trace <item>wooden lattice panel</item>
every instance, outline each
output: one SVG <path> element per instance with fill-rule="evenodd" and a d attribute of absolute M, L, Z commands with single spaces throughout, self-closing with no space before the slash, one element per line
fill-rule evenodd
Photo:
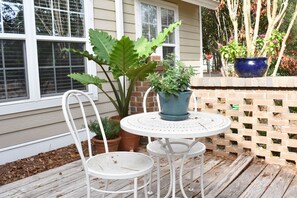
<path fill-rule="evenodd" d="M 232 121 L 231 129 L 222 134 L 211 137 L 203 138 L 208 150 L 212 150 L 214 154 L 226 156 L 237 156 L 242 153 L 249 153 L 270 163 L 285 165 L 289 163 L 296 165 L 297 161 L 297 92 L 293 90 L 285 90 L 279 91 L 260 89 L 262 90 L 224 89 L 198 89 L 194 92 L 198 100 L 198 110 L 201 111 L 217 113 L 229 117 Z"/>

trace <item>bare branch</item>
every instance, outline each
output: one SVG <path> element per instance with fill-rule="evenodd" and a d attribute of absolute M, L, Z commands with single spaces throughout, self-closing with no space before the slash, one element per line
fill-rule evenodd
<path fill-rule="evenodd" d="M 289 36 L 291 30 L 297 17 L 297 3 L 296 5 L 294 15 L 292 16 L 291 21 L 287 30 L 286 34 L 283 39 L 282 43 L 281 48 L 278 59 L 277 58 L 277 63 L 276 63 L 274 71 L 272 75 L 272 76 L 276 76 L 276 74 L 278 70 L 283 54 L 286 46 L 286 42 Z"/>

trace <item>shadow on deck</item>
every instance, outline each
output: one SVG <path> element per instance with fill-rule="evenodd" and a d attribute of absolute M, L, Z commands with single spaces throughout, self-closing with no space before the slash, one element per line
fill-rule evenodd
<path fill-rule="evenodd" d="M 204 177 L 205 197 L 212 198 L 217 197 L 224 198 L 222 197 L 235 198 L 240 197 L 257 198 L 255 197 L 280 198 L 282 197 L 289 198 L 297 197 L 297 180 L 295 168 L 287 167 L 282 167 L 278 165 L 269 165 L 258 162 L 253 162 L 252 157 L 241 155 L 234 161 L 206 154 L 205 158 Z M 71 198 L 86 197 L 86 193 L 85 176 L 80 161 L 76 161 L 69 164 L 26 178 L 0 187 L 0 198 L 15 197 L 67 197 Z M 163 159 L 161 171 L 161 197 L 164 197 L 167 192 L 169 184 L 169 172 L 167 164 Z M 199 171 L 195 171 L 195 176 L 197 183 L 193 192 L 186 191 L 189 197 L 200 197 Z M 130 181 L 114 181 L 109 185 L 118 189 L 125 189 L 131 184 Z M 186 190 L 189 183 L 189 171 L 184 171 L 184 185 Z M 153 176 L 153 180 L 152 190 L 156 192 L 156 183 L 155 179 L 156 173 L 154 169 Z M 130 194 L 122 195 L 109 195 L 105 197 L 134 197 Z M 102 185 L 104 183 L 97 180 L 93 180 L 93 184 Z M 140 198 L 144 197 L 143 190 L 138 193 Z M 182 197 L 179 189 L 177 186 L 177 196 Z M 97 193 L 93 191 L 91 197 L 98 197 Z M 186 165 L 189 166 L 192 164 L 188 161 Z M 149 197 L 156 197 L 155 193 Z"/>

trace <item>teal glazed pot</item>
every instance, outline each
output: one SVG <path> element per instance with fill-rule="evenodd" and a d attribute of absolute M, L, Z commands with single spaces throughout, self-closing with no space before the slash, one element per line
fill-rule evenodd
<path fill-rule="evenodd" d="M 236 58 L 234 63 L 234 67 L 235 71 L 239 78 L 240 77 L 246 78 L 257 77 L 263 77 L 266 71 L 268 66 L 267 63 L 267 58 L 265 57 L 255 57 L 253 58 Z"/>
<path fill-rule="evenodd" d="M 172 95 L 166 95 L 165 93 L 159 92 L 159 98 L 161 107 L 161 111 L 160 113 L 161 119 L 175 121 L 183 120 L 187 119 L 189 115 L 188 110 L 189 101 L 192 93 L 192 91 L 188 91 L 184 92 L 180 92 L 178 96 Z"/>

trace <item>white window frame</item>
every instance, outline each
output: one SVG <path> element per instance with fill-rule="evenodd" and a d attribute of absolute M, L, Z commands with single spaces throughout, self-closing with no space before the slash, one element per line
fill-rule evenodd
<path fill-rule="evenodd" d="M 142 31 L 141 10 L 141 3 L 150 4 L 148 5 L 156 6 L 157 8 L 157 32 L 161 32 L 162 31 L 161 18 L 161 8 L 169 9 L 174 11 L 175 22 L 179 20 L 178 6 L 175 4 L 163 1 L 163 0 L 135 0 L 135 19 L 136 37 L 138 38 L 142 36 Z M 175 55 L 177 59 L 180 59 L 180 49 L 179 30 L 179 26 L 175 31 L 175 44 L 172 44 L 166 43 L 162 46 L 175 47 Z M 163 56 L 162 47 L 159 47 L 154 54 L 160 56 L 163 60 Z"/>
<path fill-rule="evenodd" d="M 25 41 L 26 45 L 26 54 L 25 58 L 27 74 L 28 99 L 18 100 L 19 101 L 4 102 L 0 103 L 0 115 L 4 115 L 21 112 L 40 109 L 53 107 L 61 105 L 62 94 L 60 95 L 41 97 L 39 81 L 38 53 L 37 48 L 37 42 L 42 40 L 47 41 L 76 42 L 84 42 L 85 44 L 86 50 L 92 52 L 92 48 L 89 42 L 88 33 L 89 28 L 94 28 L 93 0 L 84 0 L 84 25 L 85 23 L 84 32 L 85 38 L 66 37 L 48 36 L 36 35 L 34 1 L 32 0 L 23 0 L 24 18 L 25 34 L 0 34 L 0 39 L 20 39 Z M 93 61 L 86 60 L 86 72 L 90 74 L 96 75 L 96 65 Z M 93 99 L 96 100 L 98 99 L 98 91 L 95 86 L 89 85 L 88 88 L 88 92 Z"/>

